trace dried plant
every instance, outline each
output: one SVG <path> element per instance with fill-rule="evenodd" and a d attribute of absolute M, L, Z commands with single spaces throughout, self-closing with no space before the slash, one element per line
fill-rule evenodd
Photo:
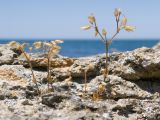
<path fill-rule="evenodd" d="M 84 30 L 94 29 L 95 33 L 95 36 L 99 35 L 101 39 L 105 46 L 106 59 L 105 64 L 104 78 L 104 82 L 106 78 L 107 77 L 109 72 L 108 69 L 108 65 L 109 59 L 108 61 L 109 55 L 109 47 L 113 40 L 117 35 L 120 31 L 124 29 L 125 31 L 130 32 L 134 30 L 136 28 L 133 26 L 127 25 L 127 18 L 122 14 L 121 10 L 116 8 L 114 12 L 114 14 L 116 21 L 116 31 L 114 35 L 109 39 L 108 40 L 107 32 L 105 28 L 102 29 L 102 31 L 101 33 L 97 24 L 96 18 L 92 15 L 88 17 L 89 25 L 87 25 L 80 28 Z"/>
<path fill-rule="evenodd" d="M 25 58 L 27 61 L 29 65 L 32 75 L 32 79 L 33 83 L 37 84 L 36 85 L 38 94 L 40 94 L 40 89 L 39 89 L 35 75 L 33 71 L 33 69 L 30 58 L 31 58 L 29 54 L 26 53 L 24 49 L 27 48 L 25 47 L 30 45 L 26 43 L 21 44 L 15 41 L 12 41 L 8 44 L 13 47 L 14 47 L 18 50 L 20 50 L 22 54 L 18 57 L 21 58 Z M 32 50 L 32 47 L 29 47 L 30 50 Z"/>
<path fill-rule="evenodd" d="M 57 45 L 60 43 L 63 43 L 63 41 L 59 40 L 55 40 L 50 42 L 45 42 L 37 41 L 33 43 L 33 47 L 28 44 L 26 43 L 21 44 L 15 41 L 10 42 L 9 45 L 16 48 L 16 49 L 21 51 L 22 54 L 17 58 L 21 59 L 19 58 L 25 58 L 27 61 L 31 70 L 32 75 L 32 79 L 33 83 L 35 83 L 37 88 L 38 94 L 41 94 L 41 92 L 38 86 L 37 82 L 33 69 L 31 62 L 31 58 L 29 54 L 25 52 L 24 48 L 25 49 L 27 46 L 28 48 L 31 52 L 34 46 L 35 49 L 42 49 L 42 51 L 45 47 L 45 51 L 47 54 L 47 75 L 48 87 L 48 91 L 50 90 L 49 87 L 49 85 L 53 85 L 50 83 L 52 83 L 51 72 L 51 60 L 53 57 L 54 56 L 58 54 L 60 49 L 61 48 Z"/>
<path fill-rule="evenodd" d="M 102 82 L 103 83 L 100 83 L 97 90 L 93 93 L 92 100 L 94 101 L 101 100 L 102 99 L 102 95 L 106 90 L 106 83 Z"/>
<path fill-rule="evenodd" d="M 33 45 L 36 49 L 45 48 L 45 50 L 47 53 L 47 75 L 48 87 L 48 91 L 50 88 L 50 84 L 52 87 L 52 81 L 53 81 L 51 77 L 51 60 L 54 56 L 58 54 L 60 49 L 60 46 L 58 46 L 59 43 L 63 43 L 63 41 L 61 40 L 53 40 L 55 41 L 47 42 L 43 42 L 39 41 L 34 43 Z"/>
<path fill-rule="evenodd" d="M 85 77 L 84 81 L 85 85 L 84 83 L 84 91 L 86 95 L 87 91 L 87 70 L 85 70 L 84 73 L 84 79 Z"/>

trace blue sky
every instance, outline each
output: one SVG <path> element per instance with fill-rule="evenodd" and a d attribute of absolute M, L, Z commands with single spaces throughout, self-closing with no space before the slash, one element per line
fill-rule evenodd
<path fill-rule="evenodd" d="M 160 9 L 159 4 L 160 6 L 160 0 L 101 0 L 0 0 L 0 38 L 13 38 L 11 39 L 18 38 L 63 38 L 94 38 L 94 34 L 92 30 L 90 31 L 82 31 L 79 27 L 88 23 L 87 16 L 93 13 L 97 18 L 98 23 L 101 28 L 104 26 L 106 27 L 109 35 L 113 34 L 115 30 L 115 20 L 113 14 L 114 9 L 118 7 L 122 9 L 123 13 L 125 14 L 128 19 L 129 24 L 137 26 L 135 32 L 129 33 L 122 31 L 117 38 L 160 38 Z"/>

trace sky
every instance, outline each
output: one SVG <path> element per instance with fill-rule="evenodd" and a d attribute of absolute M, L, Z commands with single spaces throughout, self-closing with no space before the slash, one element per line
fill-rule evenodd
<path fill-rule="evenodd" d="M 98 24 L 101 28 L 105 27 L 108 33 L 108 37 L 110 37 L 114 34 L 116 27 L 115 19 L 113 13 L 115 8 L 121 8 L 122 11 L 128 19 L 128 24 L 136 26 L 136 31 L 128 33 L 123 31 L 116 37 L 119 38 L 131 39 L 140 38 L 148 38 L 146 39 L 155 38 L 160 38 L 160 9 L 159 4 L 160 6 L 160 0 L 0 0 L 0 38 L 23 39 L 53 39 L 51 38 L 58 39 L 95 39 L 93 30 L 88 31 L 84 31 L 79 28 L 82 26 L 88 24 L 87 17 L 91 14 L 95 14 Z"/>

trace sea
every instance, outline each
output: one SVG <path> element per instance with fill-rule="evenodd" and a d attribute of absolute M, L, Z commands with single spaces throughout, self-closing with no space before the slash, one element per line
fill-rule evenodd
<path fill-rule="evenodd" d="M 60 55 L 64 56 L 73 57 L 82 57 L 95 55 L 100 54 L 105 52 L 105 47 L 102 41 L 97 39 L 98 40 L 92 39 L 64 39 L 63 38 L 64 42 L 63 44 L 60 44 L 61 48 Z M 151 40 L 145 39 L 117 39 L 113 41 L 109 48 L 109 52 L 122 52 L 134 50 L 134 49 L 142 47 L 147 47 L 151 48 L 152 47 L 160 42 L 160 40 L 156 39 L 149 39 Z M 22 40 L 18 39 L 13 41 L 18 41 L 18 42 L 23 43 L 23 42 L 32 44 L 33 43 L 36 41 L 40 41 L 41 40 L 31 39 L 25 40 L 27 39 Z M 5 44 L 14 40 L 8 39 L 0 39 L 0 44 Z M 51 41 L 51 39 L 48 39 L 44 41 Z M 39 51 L 32 51 L 35 52 L 41 52 Z"/>

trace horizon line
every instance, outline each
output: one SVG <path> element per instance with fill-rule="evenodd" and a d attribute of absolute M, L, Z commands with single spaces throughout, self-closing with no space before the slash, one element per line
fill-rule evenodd
<path fill-rule="evenodd" d="M 100 40 L 100 38 L 0 38 L 0 40 L 54 40 L 58 39 L 63 40 L 89 40 L 93 39 L 94 40 Z M 116 38 L 113 40 L 160 40 L 160 38 Z"/>

